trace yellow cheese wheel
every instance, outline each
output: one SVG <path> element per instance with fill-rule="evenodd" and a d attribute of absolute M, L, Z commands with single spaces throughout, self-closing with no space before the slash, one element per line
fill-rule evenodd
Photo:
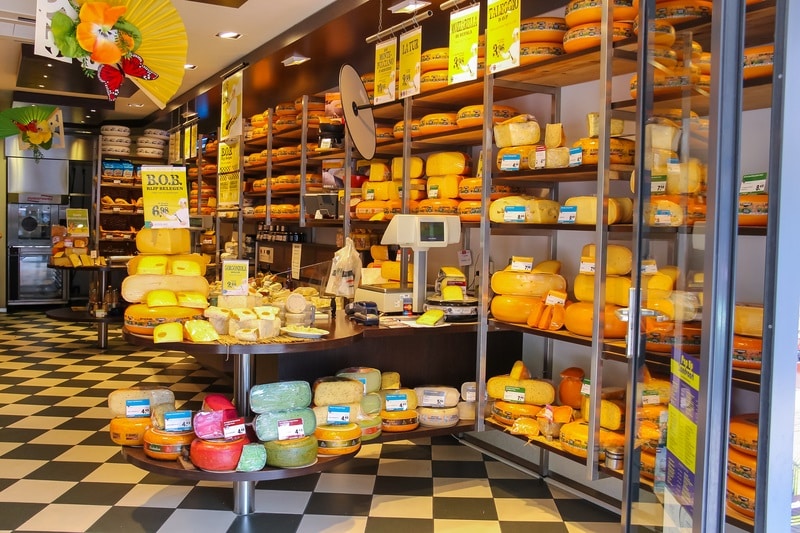
<path fill-rule="evenodd" d="M 748 194 L 739 196 L 738 207 L 738 222 L 739 226 L 760 226 L 762 227 L 767 225 L 768 207 L 768 195 Z"/>
<path fill-rule="evenodd" d="M 421 426 L 430 427 L 453 427 L 458 423 L 459 419 L 458 407 L 447 407 L 443 408 L 433 407 L 418 407 L 417 410 L 419 422 Z"/>
<path fill-rule="evenodd" d="M 520 22 L 520 41 L 524 43 L 533 42 L 545 42 L 562 43 L 566 31 L 568 27 L 564 18 L 560 17 L 534 17 L 525 19 Z"/>
<path fill-rule="evenodd" d="M 566 4 L 565 15 L 565 22 L 571 28 L 583 24 L 601 21 L 603 5 L 602 0 L 573 0 Z M 632 0 L 614 0 L 614 5 L 613 14 L 614 20 L 633 20 L 638 13 L 638 5 Z"/>
<path fill-rule="evenodd" d="M 600 414 L 600 427 L 611 430 L 622 430 L 625 420 L 625 403 L 621 400 L 613 400 L 601 399 Z M 581 412 L 587 414 L 592 412 L 589 396 L 582 396 L 581 405 Z"/>
<path fill-rule="evenodd" d="M 139 253 L 162 254 L 185 254 L 191 252 L 191 236 L 189 230 L 184 228 L 157 229 L 147 228 L 143 228 L 136 233 L 136 245 Z"/>
<path fill-rule="evenodd" d="M 296 114 L 296 110 L 294 102 L 281 102 L 276 105 L 275 110 L 275 115 L 282 116 L 293 116 Z"/>
<path fill-rule="evenodd" d="M 672 0 L 659 2 L 656 6 L 655 15 L 655 20 L 662 20 L 674 25 L 676 25 L 701 18 L 710 18 L 712 13 L 712 2 L 708 0 Z"/>
<path fill-rule="evenodd" d="M 364 84 L 365 90 L 370 91 L 374 90 L 375 72 L 371 72 L 367 73 L 361 75 L 360 78 L 363 84 Z"/>
<path fill-rule="evenodd" d="M 188 451 L 189 447 L 196 436 L 192 430 L 179 432 L 161 430 L 152 428 L 148 428 L 145 432 L 143 438 L 143 450 L 146 455 L 152 458 L 162 460 L 176 460 L 183 454 L 184 450 Z"/>
<path fill-rule="evenodd" d="M 382 127 L 378 126 L 380 127 L 376 127 L 376 140 L 379 142 L 394 139 L 394 129 L 391 127 Z"/>
<path fill-rule="evenodd" d="M 597 220 L 597 197 L 593 196 L 577 196 L 568 198 L 563 205 L 568 206 L 572 206 L 577 207 L 575 223 L 580 224 L 595 225 Z M 617 200 L 609 197 L 608 202 L 607 218 L 608 224 L 615 224 L 624 222 L 623 216 L 624 212 Z"/>
<path fill-rule="evenodd" d="M 393 135 L 395 139 L 403 139 L 405 125 L 404 121 L 398 121 L 393 128 Z M 411 120 L 411 131 L 410 133 L 412 138 L 419 135 L 419 128 L 420 120 Z"/>
<path fill-rule="evenodd" d="M 493 318 L 504 322 L 525 324 L 532 309 L 537 305 L 541 303 L 541 296 L 526 296 L 508 295 L 496 294 L 491 301 L 490 308 Z"/>
<path fill-rule="evenodd" d="M 458 212 L 461 222 L 480 222 L 482 215 L 482 203 L 478 200 L 462 200 L 459 204 L 458 208 Z"/>
<path fill-rule="evenodd" d="M 169 322 L 184 322 L 188 320 L 203 320 L 203 310 L 201 309 L 170 306 L 150 308 L 143 304 L 134 304 L 127 307 L 124 314 L 124 325 L 126 330 L 132 333 L 143 335 L 152 335 L 156 325 Z"/>
<path fill-rule="evenodd" d="M 563 45 L 559 43 L 547 42 L 534 42 L 530 43 L 523 43 L 520 48 L 520 65 L 528 65 L 537 63 L 542 61 L 560 56 L 565 53 Z"/>
<path fill-rule="evenodd" d="M 584 458 L 587 458 L 588 438 L 588 425 L 584 420 L 579 420 L 562 425 L 560 436 L 560 443 L 563 450 L 573 455 Z M 599 458 L 602 459 L 605 455 L 605 449 L 624 446 L 625 439 L 624 434 L 615 432 L 600 428 L 599 435 Z"/>
<path fill-rule="evenodd" d="M 416 390 L 407 388 L 397 388 L 399 389 L 378 390 L 378 394 L 381 398 L 382 406 L 382 410 L 388 411 L 405 410 L 413 410 L 417 408 L 418 402 Z M 404 401 L 405 409 L 398 408 Z"/>
<path fill-rule="evenodd" d="M 686 353 L 693 354 L 699 353 L 701 348 L 701 322 L 681 322 L 680 327 L 673 321 L 659 321 L 651 319 L 645 319 L 645 334 L 646 350 L 661 353 L 672 353 L 674 348 L 678 348 Z M 680 330 L 680 336 L 677 335 Z"/>
<path fill-rule="evenodd" d="M 518 417 L 526 417 L 535 418 L 542 408 L 540 405 L 508 402 L 501 400 L 495 400 L 492 405 L 491 410 L 492 419 L 504 425 L 511 425 Z"/>
<path fill-rule="evenodd" d="M 609 160 L 611 164 L 633 164 L 635 153 L 635 144 L 632 140 L 613 137 L 609 139 Z M 573 144 L 573 147 L 580 147 L 582 150 L 582 164 L 597 164 L 599 157 L 599 139 L 587 137 L 580 139 Z"/>
<path fill-rule="evenodd" d="M 728 475 L 726 489 L 727 507 L 750 518 L 755 518 L 755 488 L 751 487 L 740 482 Z"/>
<path fill-rule="evenodd" d="M 388 200 L 384 202 L 384 220 L 390 220 L 396 214 L 402 213 L 403 203 L 399 198 L 395 200 Z M 409 202 L 409 213 L 417 213 L 419 208 L 419 201 L 415 199 L 418 195 L 412 193 Z M 424 199 L 424 194 L 422 194 L 422 198 Z"/>
<path fill-rule="evenodd" d="M 447 70 L 449 66 L 449 48 L 445 47 L 426 50 L 422 52 L 420 58 L 420 69 L 423 74 L 435 70 Z"/>
<path fill-rule="evenodd" d="M 586 302 L 576 302 L 566 307 L 564 321 L 564 325 L 567 330 L 575 334 L 590 337 L 592 334 L 594 304 Z M 603 334 L 605 339 L 618 339 L 625 338 L 627 331 L 627 324 L 621 321 L 616 317 L 615 311 L 621 307 L 608 304 L 605 306 L 604 319 L 604 329 Z"/>
<path fill-rule="evenodd" d="M 571 53 L 586 49 L 600 46 L 601 36 L 601 25 L 599 21 L 571 27 L 564 35 L 563 42 L 564 49 L 566 53 Z M 613 27 L 613 41 L 617 41 L 629 38 L 633 35 L 632 22 L 614 22 Z"/>
<path fill-rule="evenodd" d="M 456 117 L 457 124 L 459 128 L 475 127 L 483 125 L 484 106 L 480 104 L 463 107 L 459 110 Z M 509 119 L 517 114 L 517 110 L 509 106 L 493 105 L 493 116 L 492 123 L 498 123 Z"/>
<path fill-rule="evenodd" d="M 490 281 L 492 291 L 499 295 L 511 295 L 535 297 L 540 298 L 545 295 L 551 290 L 566 291 L 567 286 L 566 281 L 563 277 L 558 274 L 554 274 L 538 272 L 524 272 L 508 270 L 501 270 L 495 272 L 492 276 Z"/>
<path fill-rule="evenodd" d="M 683 90 L 692 85 L 693 81 L 691 76 L 685 75 L 678 69 L 674 71 L 669 70 L 663 71 L 658 69 L 654 71 L 653 90 L 654 95 L 660 97 L 680 96 Z M 638 79 L 635 73 L 630 80 L 630 94 L 633 99 L 637 99 L 638 87 Z"/>
<path fill-rule="evenodd" d="M 410 431 L 416 429 L 419 425 L 418 415 L 416 410 L 395 411 L 387 411 L 383 410 L 380 414 L 382 421 L 382 431 L 387 432 L 401 432 Z"/>
<path fill-rule="evenodd" d="M 610 275 L 626 275 L 631 272 L 633 261 L 632 256 L 632 252 L 627 246 L 612 244 L 608 244 L 606 250 L 606 273 Z M 582 257 L 588 257 L 592 258 L 596 256 L 596 245 L 592 244 L 587 244 L 582 247 L 581 254 Z"/>
<path fill-rule="evenodd" d="M 652 43 L 656 45 L 672 46 L 675 41 L 676 37 L 674 26 L 665 20 L 655 20 L 652 26 L 653 30 L 651 34 Z M 634 34 L 638 36 L 639 28 L 638 19 L 638 15 L 634 20 L 633 29 Z"/>
<path fill-rule="evenodd" d="M 650 51 L 653 61 L 669 69 L 672 69 L 676 67 L 678 62 L 676 51 L 668 46 L 662 45 L 654 45 Z"/>
<path fill-rule="evenodd" d="M 367 181 L 362 184 L 361 189 L 361 197 L 362 201 L 381 200 L 392 200 L 400 198 L 400 190 L 401 182 L 395 181 Z"/>
<path fill-rule="evenodd" d="M 642 450 L 640 454 L 640 473 L 641 477 L 651 480 L 655 480 L 656 455 L 657 454 Z"/>
<path fill-rule="evenodd" d="M 437 199 L 427 198 L 419 202 L 418 213 L 423 214 L 457 215 L 459 202 L 455 199 Z"/>
<path fill-rule="evenodd" d="M 761 338 L 763 325 L 763 306 L 755 304 L 736 304 L 734 312 L 734 333 L 745 336 Z"/>
<path fill-rule="evenodd" d="M 483 178 L 465 178 L 459 183 L 458 190 L 458 196 L 463 200 L 480 200 L 482 195 L 482 190 Z M 513 194 L 513 188 L 507 185 L 493 184 L 491 185 L 490 199 L 493 200 Z"/>
<path fill-rule="evenodd" d="M 437 134 L 458 129 L 457 117 L 456 113 L 433 113 L 423 116 L 420 120 L 420 134 L 424 135 L 433 134 Z"/>
<path fill-rule="evenodd" d="M 427 198 L 432 199 L 454 199 L 459 197 L 460 184 L 462 176 L 458 174 L 448 174 L 441 176 L 429 176 L 426 182 L 426 190 Z"/>
<path fill-rule="evenodd" d="M 743 453 L 733 447 L 729 447 L 728 452 L 728 457 L 727 466 L 728 476 L 733 479 L 748 486 L 752 487 L 756 487 L 756 471 L 757 461 L 755 456 Z"/>
<path fill-rule="evenodd" d="M 762 358 L 762 340 L 759 338 L 747 337 L 739 335 L 733 335 L 732 355 L 733 359 L 732 363 L 733 367 L 742 368 L 760 369 Z"/>
<path fill-rule="evenodd" d="M 616 276 L 610 275 L 606 277 L 605 287 L 606 291 L 605 298 L 606 303 L 622 306 L 624 307 L 628 305 L 629 292 L 632 285 L 631 278 L 624 276 Z M 594 302 L 594 290 L 595 276 L 590 274 L 578 274 L 575 279 L 573 285 L 573 291 L 576 299 L 583 302 Z"/>
<path fill-rule="evenodd" d="M 312 435 L 308 435 L 300 439 L 278 440 L 266 442 L 263 444 L 267 451 L 267 465 L 280 468 L 296 468 L 310 465 L 315 462 L 318 451 L 318 446 L 317 439 Z"/>
<path fill-rule="evenodd" d="M 429 176 L 440 176 L 453 174 L 464 175 L 468 175 L 471 170 L 471 159 L 468 154 L 461 152 L 449 152 L 436 152 L 431 154 L 426 161 L 426 171 Z"/>
<path fill-rule="evenodd" d="M 131 446 L 142 446 L 144 442 L 144 434 L 150 424 L 150 417 L 133 418 L 121 417 L 116 417 L 111 419 L 109 429 L 109 433 L 112 441 L 118 445 Z"/>
<path fill-rule="evenodd" d="M 361 444 L 361 427 L 355 423 L 351 422 L 346 424 L 335 424 L 318 426 L 315 430 L 314 434 L 318 443 L 317 455 L 323 455 L 327 456 L 336 455 L 342 455 L 353 453 L 359 449 Z"/>
<path fill-rule="evenodd" d="M 420 92 L 426 92 L 442 88 L 448 86 L 448 71 L 446 68 L 442 70 L 431 70 L 422 74 L 420 78 Z"/>
<path fill-rule="evenodd" d="M 424 173 L 424 160 L 417 156 L 411 156 L 409 159 L 409 178 L 414 179 L 421 178 Z M 403 179 L 404 169 L 404 162 L 402 157 L 394 157 L 391 161 L 391 179 L 395 180 L 399 180 Z"/>
<path fill-rule="evenodd" d="M 753 456 L 757 455 L 758 427 L 758 415 L 754 413 L 738 415 L 731 418 L 729 428 L 729 446 L 743 453 L 748 454 Z"/>
<path fill-rule="evenodd" d="M 504 401 L 508 398 L 516 400 L 516 391 L 512 390 L 517 388 L 524 391 L 524 404 L 541 406 L 542 405 L 552 404 L 555 400 L 555 389 L 549 381 L 525 378 L 516 379 L 508 375 L 501 375 L 499 376 L 494 376 L 487 381 L 486 388 L 487 395 L 491 398 Z M 514 398 L 510 398 L 513 394 Z"/>
<path fill-rule="evenodd" d="M 773 68 L 774 44 L 745 48 L 744 53 L 743 79 L 747 80 L 752 78 L 772 76 Z"/>

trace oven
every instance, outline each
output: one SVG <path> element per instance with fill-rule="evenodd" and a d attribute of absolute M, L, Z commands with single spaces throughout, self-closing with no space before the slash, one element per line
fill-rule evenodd
<path fill-rule="evenodd" d="M 66 304 L 68 300 L 68 283 L 65 278 L 66 270 L 48 268 L 51 252 L 50 244 L 27 244 L 21 245 L 10 245 L 8 252 L 8 305 Z"/>

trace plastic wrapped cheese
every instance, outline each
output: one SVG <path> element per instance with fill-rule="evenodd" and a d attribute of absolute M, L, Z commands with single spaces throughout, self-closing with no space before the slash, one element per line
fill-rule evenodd
<path fill-rule="evenodd" d="M 243 446 L 240 458 L 236 468 L 236 472 L 253 472 L 262 470 L 266 465 L 267 454 L 266 449 L 262 443 L 248 443 Z"/>
<path fill-rule="evenodd" d="M 194 414 L 192 422 L 194 431 L 197 437 L 205 440 L 222 439 L 226 437 L 225 432 L 225 423 L 240 417 L 235 409 L 223 409 L 225 410 L 205 411 L 199 411 Z"/>
<path fill-rule="evenodd" d="M 313 383 L 313 401 L 316 406 L 320 406 L 337 405 L 359 403 L 364 394 L 364 385 L 361 381 L 354 379 L 349 376 L 331 376 L 319 378 Z"/>
<path fill-rule="evenodd" d="M 348 378 L 355 380 L 363 384 L 363 393 L 368 393 L 377 391 L 380 389 L 381 381 L 381 374 L 379 370 L 371 367 L 350 367 L 337 371 L 336 376 Z"/>
<path fill-rule="evenodd" d="M 669 119 L 661 118 L 656 118 L 651 123 L 646 125 L 645 132 L 645 149 L 657 149 L 674 151 L 678 150 L 680 141 L 681 129 L 678 125 Z"/>
<path fill-rule="evenodd" d="M 431 199 L 453 199 L 459 197 L 459 185 L 463 177 L 458 174 L 449 174 L 441 176 L 429 176 L 426 183 L 427 189 L 427 197 Z"/>
<path fill-rule="evenodd" d="M 400 374 L 395 371 L 383 371 L 381 374 L 381 390 L 392 389 L 399 389 L 401 383 L 400 378 Z"/>
<path fill-rule="evenodd" d="M 570 152 L 568 147 L 559 147 L 555 148 L 548 148 L 545 152 L 545 168 L 565 168 L 569 166 Z"/>
<path fill-rule="evenodd" d="M 297 408 L 278 411 L 270 411 L 261 413 L 256 416 L 253 421 L 253 426 L 259 440 L 265 442 L 278 440 L 286 425 L 296 420 L 300 420 L 298 426 L 302 426 L 302 431 L 305 436 L 313 435 L 316 425 L 316 416 L 312 410 L 307 408 Z"/>
<path fill-rule="evenodd" d="M 418 407 L 417 409 L 419 422 L 421 426 L 430 427 L 451 427 L 456 425 L 459 420 L 459 412 L 457 407 L 444 408 L 424 407 Z"/>
<path fill-rule="evenodd" d="M 666 176 L 666 192 L 671 195 L 678 194 L 692 194 L 700 192 L 706 181 L 706 167 L 698 158 L 690 158 L 687 162 L 668 164 Z"/>
<path fill-rule="evenodd" d="M 540 139 L 541 133 L 539 123 L 534 119 L 524 121 L 513 121 L 513 119 L 493 126 L 494 132 L 495 144 L 500 148 L 524 145 L 534 145 L 538 143 Z"/>
<path fill-rule="evenodd" d="M 173 392 L 165 387 L 130 387 L 132 388 L 118 389 L 110 393 L 108 397 L 108 406 L 113 416 L 129 417 L 142 416 L 149 416 L 150 407 L 162 403 L 170 404 L 174 410 L 175 398 Z M 143 414 L 140 407 L 144 405 L 147 407 L 147 413 Z"/>
<path fill-rule="evenodd" d="M 311 404 L 312 396 L 311 388 L 307 381 L 294 380 L 254 385 L 250 390 L 249 394 L 251 410 L 258 414 L 266 412 L 305 407 Z"/>
<path fill-rule="evenodd" d="M 424 386 L 414 388 L 417 399 L 418 406 L 423 407 L 430 407 L 451 408 L 456 406 L 460 398 L 460 391 L 452 387 L 440 386 Z"/>
<path fill-rule="evenodd" d="M 417 396 L 415 390 L 406 388 L 400 388 L 393 390 L 385 390 L 377 391 L 381 399 L 381 406 L 382 410 L 391 411 L 411 409 L 415 409 L 418 404 Z"/>
<path fill-rule="evenodd" d="M 489 209 L 490 220 L 497 223 L 510 222 L 539 223 L 557 223 L 560 207 L 557 201 L 516 195 L 497 199 L 492 202 Z"/>

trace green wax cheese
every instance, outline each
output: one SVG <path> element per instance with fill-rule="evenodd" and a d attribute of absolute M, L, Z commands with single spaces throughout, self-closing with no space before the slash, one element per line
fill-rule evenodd
<path fill-rule="evenodd" d="M 309 383 L 305 381 L 286 381 L 255 385 L 250 390 L 250 407 L 254 413 L 259 414 L 274 411 L 305 407 L 310 405 L 312 398 L 312 393 Z"/>
<path fill-rule="evenodd" d="M 267 458 L 267 453 L 263 444 L 259 443 L 250 443 L 244 445 L 242 451 L 236 470 L 240 472 L 252 472 L 261 470 L 265 467 Z"/>
<path fill-rule="evenodd" d="M 253 425 L 258 439 L 264 442 L 296 438 L 313 434 L 316 427 L 316 416 L 312 409 L 304 407 L 262 413 L 257 415 L 253 421 Z"/>

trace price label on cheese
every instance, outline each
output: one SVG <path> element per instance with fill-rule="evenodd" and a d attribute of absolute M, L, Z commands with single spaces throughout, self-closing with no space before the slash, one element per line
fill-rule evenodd
<path fill-rule="evenodd" d="M 506 386 L 504 390 L 503 399 L 505 401 L 516 403 L 524 403 L 525 399 L 525 389 L 522 387 L 510 386 Z"/>
<path fill-rule="evenodd" d="M 596 266 L 594 258 L 590 257 L 581 257 L 581 261 L 579 267 L 579 273 L 586 274 L 595 274 L 596 270 Z"/>
<path fill-rule="evenodd" d="M 322 149 L 329 149 L 332 147 L 332 143 L 333 139 L 331 138 L 321 138 L 319 144 L 319 148 Z"/>
<path fill-rule="evenodd" d="M 333 405 L 328 407 L 326 422 L 329 424 L 347 424 L 350 420 L 350 408 L 347 406 L 337 406 Z"/>
<path fill-rule="evenodd" d="M 387 394 L 385 400 L 385 411 L 402 411 L 408 409 L 408 400 L 406 394 Z"/>
<path fill-rule="evenodd" d="M 577 214 L 577 206 L 562 206 L 561 205 L 557 222 L 561 224 L 573 224 L 576 222 Z"/>
<path fill-rule="evenodd" d="M 375 190 L 373 189 L 369 189 L 369 187 L 366 191 L 366 195 L 365 193 L 363 200 L 375 200 Z"/>
<path fill-rule="evenodd" d="M 590 395 L 591 387 L 590 379 L 586 378 L 582 380 L 582 383 L 580 393 L 584 396 L 588 396 Z"/>
<path fill-rule="evenodd" d="M 425 407 L 445 407 L 446 393 L 445 391 L 428 391 L 426 390 L 422 398 L 421 405 Z"/>
<path fill-rule="evenodd" d="M 180 411 L 172 411 L 164 413 L 164 431 L 187 431 L 192 429 L 192 412 L 188 410 L 182 410 Z"/>
<path fill-rule="evenodd" d="M 278 421 L 278 440 L 287 440 L 301 438 L 305 436 L 303 422 L 302 418 L 295 418 Z"/>
<path fill-rule="evenodd" d="M 666 209 L 657 209 L 654 219 L 656 226 L 671 226 L 671 214 L 670 210 Z"/>
<path fill-rule="evenodd" d="M 471 266 L 472 262 L 471 250 L 467 249 L 459 251 L 457 255 L 458 257 L 458 262 L 459 266 Z"/>
<path fill-rule="evenodd" d="M 679 159 L 674 158 L 670 158 L 667 163 L 667 169 L 668 175 L 670 174 L 680 176 L 681 172 L 681 164 Z"/>
<path fill-rule="evenodd" d="M 428 192 L 427 194 L 428 198 L 436 199 L 439 198 L 439 190 L 438 185 L 432 185 L 428 188 Z"/>
<path fill-rule="evenodd" d="M 366 377 L 360 377 L 356 379 L 361 382 L 363 386 L 365 396 L 367 393 L 367 382 Z"/>
<path fill-rule="evenodd" d="M 500 168 L 501 171 L 519 171 L 521 162 L 521 154 L 504 154 L 501 159 L 501 163 Z"/>
<path fill-rule="evenodd" d="M 526 207 L 521 205 L 513 205 L 511 206 L 507 206 L 504 208 L 503 221 L 511 223 L 524 223 L 526 219 Z"/>
<path fill-rule="evenodd" d="M 642 390 L 642 405 L 656 405 L 660 404 L 660 397 L 658 391 L 650 390 Z"/>
<path fill-rule="evenodd" d="M 513 271 L 526 272 L 531 272 L 533 265 L 534 258 L 532 257 L 512 256 L 511 261 L 511 268 Z"/>
<path fill-rule="evenodd" d="M 651 175 L 651 194 L 662 194 L 666 193 L 667 175 Z"/>
<path fill-rule="evenodd" d="M 244 418 L 239 417 L 234 419 L 223 421 L 223 435 L 225 439 L 233 439 L 245 435 L 245 423 Z M 301 431 L 302 429 L 302 422 L 301 424 Z"/>
<path fill-rule="evenodd" d="M 468 402 L 472 402 L 476 401 L 477 395 L 477 394 L 476 390 L 470 389 L 469 388 L 466 392 L 465 397 L 465 401 Z"/>
<path fill-rule="evenodd" d="M 537 145 L 535 150 L 534 169 L 542 169 L 546 167 L 546 147 L 542 145 Z"/>
<path fill-rule="evenodd" d="M 547 294 L 545 301 L 545 305 L 565 305 L 567 296 L 566 292 L 555 290 L 550 290 Z"/>
<path fill-rule="evenodd" d="M 543 410 L 542 409 L 544 418 L 548 420 L 548 421 L 552 421 L 554 416 L 552 408 L 548 405 Z"/>
<path fill-rule="evenodd" d="M 656 262 L 654 259 L 644 259 L 641 264 L 641 270 L 642 274 L 657 274 L 658 270 Z"/>
<path fill-rule="evenodd" d="M 767 173 L 756 173 L 754 174 L 747 174 L 743 176 L 739 194 L 753 194 L 764 193 L 766 190 Z"/>
<path fill-rule="evenodd" d="M 151 413 L 150 408 L 150 399 L 131 399 L 126 401 L 125 405 L 126 407 L 125 413 L 127 418 L 136 418 L 149 417 Z"/>
<path fill-rule="evenodd" d="M 582 149 L 579 147 L 574 147 L 569 149 L 569 162 L 568 167 L 580 166 L 582 163 Z"/>

